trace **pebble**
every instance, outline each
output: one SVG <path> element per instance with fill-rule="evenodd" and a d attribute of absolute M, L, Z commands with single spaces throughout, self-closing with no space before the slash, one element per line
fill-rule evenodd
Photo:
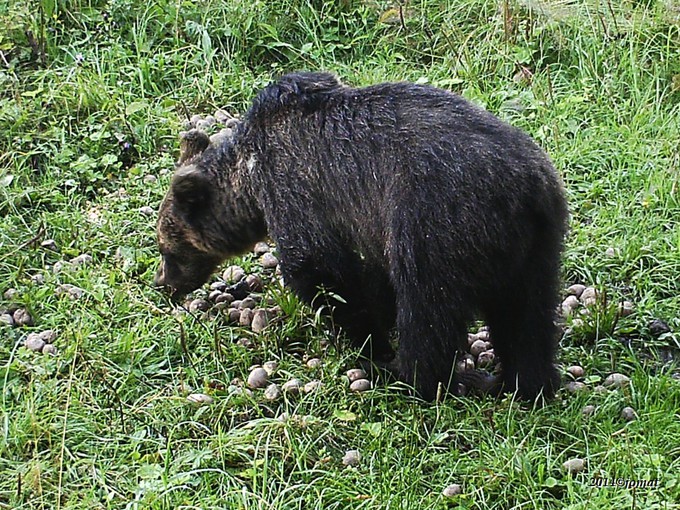
<path fill-rule="evenodd" d="M 278 399 L 281 395 L 281 390 L 277 384 L 272 383 L 265 389 L 264 393 L 264 397 L 268 400 L 273 401 Z"/>
<path fill-rule="evenodd" d="M 264 371 L 265 370 L 270 376 L 276 372 L 278 368 L 278 362 L 276 361 L 268 361 L 263 364 Z"/>
<path fill-rule="evenodd" d="M 580 304 L 578 298 L 574 295 L 570 295 L 562 302 L 561 306 L 562 314 L 565 316 L 570 316 L 574 311 Z"/>
<path fill-rule="evenodd" d="M 68 262 L 74 266 L 88 265 L 88 264 L 92 263 L 93 259 L 91 255 L 87 254 L 82 254 L 78 256 L 73 258 Z"/>
<path fill-rule="evenodd" d="M 218 298 L 223 295 L 224 295 L 222 291 L 218 290 L 213 290 L 209 293 L 208 298 L 209 301 L 217 302 Z"/>
<path fill-rule="evenodd" d="M 459 360 L 456 364 L 456 372 L 460 373 L 470 371 L 475 369 L 475 363 L 473 359 L 468 355 Z"/>
<path fill-rule="evenodd" d="M 592 287 L 586 287 L 583 291 L 580 297 L 581 303 L 585 306 L 590 306 L 594 305 L 597 301 L 598 294 L 596 289 Z"/>
<path fill-rule="evenodd" d="M 242 310 L 246 308 L 251 308 L 251 309 L 255 308 L 256 304 L 257 304 L 255 300 L 251 297 L 247 297 L 240 301 L 238 308 Z"/>
<path fill-rule="evenodd" d="M 57 348 L 52 344 L 45 344 L 42 349 L 42 354 L 56 356 L 57 354 Z"/>
<path fill-rule="evenodd" d="M 84 290 L 74 285 L 70 284 L 61 284 L 55 288 L 55 295 L 58 296 L 66 295 L 69 299 L 74 300 L 80 299 L 84 295 Z"/>
<path fill-rule="evenodd" d="M 461 485 L 457 484 L 452 484 L 448 486 L 442 491 L 442 495 L 447 498 L 451 498 L 461 494 L 462 493 L 462 489 Z"/>
<path fill-rule="evenodd" d="M 485 342 L 489 342 L 491 340 L 490 333 L 486 326 L 479 329 L 479 330 L 476 334 L 476 338 Z"/>
<path fill-rule="evenodd" d="M 8 313 L 2 313 L 4 314 L 0 314 L 0 323 L 2 323 L 6 324 L 10 326 L 14 326 L 14 320 L 12 315 Z"/>
<path fill-rule="evenodd" d="M 236 344 L 237 345 L 244 348 L 249 349 L 254 348 L 255 345 L 252 339 L 245 337 L 241 337 L 237 339 Z"/>
<path fill-rule="evenodd" d="M 259 242 L 255 244 L 253 251 L 256 256 L 261 256 L 265 254 L 265 253 L 269 253 L 271 250 L 269 246 L 266 242 Z"/>
<path fill-rule="evenodd" d="M 357 379 L 351 383 L 349 389 L 353 392 L 363 392 L 371 389 L 372 386 L 370 381 L 366 379 Z"/>
<path fill-rule="evenodd" d="M 659 319 L 653 319 L 649 324 L 649 328 L 650 332 L 653 336 L 658 337 L 665 333 L 669 333 L 670 329 L 668 325 L 663 320 Z"/>
<path fill-rule="evenodd" d="M 57 335 L 55 331 L 50 329 L 38 333 L 39 337 L 46 343 L 48 344 L 52 344 L 56 339 Z"/>
<path fill-rule="evenodd" d="M 194 393 L 187 396 L 186 399 L 189 402 L 195 405 L 209 405 L 213 403 L 214 399 L 210 396 L 205 394 L 199 393 Z"/>
<path fill-rule="evenodd" d="M 263 292 L 264 286 L 262 279 L 258 275 L 252 274 L 246 277 L 246 282 L 250 288 L 251 292 Z"/>
<path fill-rule="evenodd" d="M 190 313 L 195 313 L 199 311 L 207 311 L 210 307 L 210 303 L 204 299 L 198 298 L 191 301 L 188 308 Z"/>
<path fill-rule="evenodd" d="M 52 251 L 58 252 L 59 250 L 58 246 L 55 240 L 53 239 L 47 239 L 41 242 L 41 247 Z"/>
<path fill-rule="evenodd" d="M 240 311 L 239 321 L 239 325 L 246 327 L 251 326 L 254 314 L 252 309 L 246 308 Z"/>
<path fill-rule="evenodd" d="M 580 378 L 584 376 L 584 370 L 581 366 L 577 365 L 571 365 L 573 366 L 569 366 L 566 370 L 572 377 L 576 378 Z"/>
<path fill-rule="evenodd" d="M 363 369 L 357 368 L 347 370 L 346 375 L 350 382 L 351 383 L 355 382 L 357 380 L 364 379 L 368 378 L 366 373 Z"/>
<path fill-rule="evenodd" d="M 234 299 L 232 295 L 227 293 L 222 293 L 216 298 L 215 302 L 218 304 L 223 303 L 228 304 L 233 303 Z"/>
<path fill-rule="evenodd" d="M 571 381 L 567 383 L 566 383 L 564 387 L 570 393 L 576 393 L 584 390 L 588 387 L 582 382 L 578 381 Z"/>
<path fill-rule="evenodd" d="M 223 280 L 226 282 L 231 284 L 239 282 L 245 277 L 245 271 L 240 266 L 236 265 L 228 266 L 223 273 Z"/>
<path fill-rule="evenodd" d="M 574 284 L 567 288 L 567 294 L 575 296 L 577 299 L 580 298 L 586 288 L 586 286 L 582 284 Z"/>
<path fill-rule="evenodd" d="M 43 274 L 44 273 L 37 273 L 33 275 L 32 274 L 31 278 L 31 282 L 37 285 L 41 285 L 45 283 L 45 278 Z"/>
<path fill-rule="evenodd" d="M 322 363 L 320 358 L 311 358 L 307 360 L 306 365 L 308 368 L 312 369 L 316 369 L 320 367 Z"/>
<path fill-rule="evenodd" d="M 11 301 L 17 297 L 19 293 L 17 289 L 11 288 L 6 290 L 3 294 L 4 299 L 8 301 Z"/>
<path fill-rule="evenodd" d="M 585 405 L 582 410 L 582 414 L 584 417 L 588 417 L 594 414 L 597 408 L 593 405 Z"/>
<path fill-rule="evenodd" d="M 617 373 L 613 373 L 607 377 L 603 383 L 605 387 L 610 388 L 621 388 L 627 386 L 630 382 L 630 378 L 623 374 Z"/>
<path fill-rule="evenodd" d="M 18 308 L 20 309 L 15 310 L 12 317 L 13 317 L 14 325 L 19 327 L 22 326 L 33 326 L 33 319 L 30 314 L 27 310 L 23 308 Z"/>
<path fill-rule="evenodd" d="M 155 214 L 155 210 L 151 207 L 149 206 L 144 206 L 139 208 L 139 212 L 144 215 L 147 216 L 152 216 Z"/>
<path fill-rule="evenodd" d="M 241 311 L 235 308 L 229 308 L 227 311 L 229 321 L 233 323 L 237 323 L 240 321 Z"/>
<path fill-rule="evenodd" d="M 480 339 L 476 339 L 470 347 L 470 354 L 475 357 L 479 356 L 479 355 L 487 349 L 486 342 L 486 341 Z"/>
<path fill-rule="evenodd" d="M 576 474 L 584 470 L 585 464 L 584 460 L 579 458 L 574 458 L 567 461 L 563 463 L 563 467 L 568 473 L 572 474 Z"/>
<path fill-rule="evenodd" d="M 266 327 L 268 323 L 268 315 L 266 310 L 262 309 L 256 309 L 254 313 L 251 324 L 251 328 L 253 332 L 258 333 L 262 332 Z"/>
<path fill-rule="evenodd" d="M 357 450 L 348 450 L 344 455 L 342 459 L 342 465 L 355 467 L 360 463 L 361 459 L 361 453 Z"/>
<path fill-rule="evenodd" d="M 617 254 L 616 250 L 612 247 L 610 247 L 605 250 L 604 255 L 609 258 L 612 258 L 616 256 Z"/>
<path fill-rule="evenodd" d="M 30 333 L 26 338 L 24 342 L 24 346 L 28 349 L 36 352 L 40 352 L 46 344 L 44 340 L 40 338 L 38 334 L 34 333 Z"/>
<path fill-rule="evenodd" d="M 154 184 L 158 179 L 155 175 L 151 174 L 148 174 L 144 176 L 142 180 L 144 184 L 151 185 L 149 184 Z"/>
<path fill-rule="evenodd" d="M 259 388 L 263 388 L 267 386 L 268 380 L 268 373 L 265 369 L 261 367 L 257 367 L 252 370 L 248 376 L 247 381 L 248 387 L 255 389 Z"/>
<path fill-rule="evenodd" d="M 267 252 L 261 256 L 260 261 L 263 268 L 267 269 L 271 269 L 275 268 L 278 264 L 278 259 L 271 253 Z"/>
<path fill-rule="evenodd" d="M 202 116 L 197 114 L 195 114 L 190 117 L 190 123 L 194 125 L 195 126 L 201 119 L 202 121 Z"/>
<path fill-rule="evenodd" d="M 623 302 L 619 304 L 618 310 L 620 315 L 624 317 L 632 314 L 634 310 L 634 304 L 630 301 L 623 301 Z"/>
<path fill-rule="evenodd" d="M 216 281 L 211 283 L 210 285 L 210 289 L 213 290 L 218 290 L 224 292 L 227 286 L 227 285 L 224 281 L 218 280 Z"/>
<path fill-rule="evenodd" d="M 227 123 L 225 122 L 232 118 L 233 117 L 224 110 L 223 109 L 219 109 L 215 111 L 214 116 L 217 122 L 222 123 Z"/>
<path fill-rule="evenodd" d="M 491 350 L 487 350 L 479 354 L 478 358 L 477 363 L 480 368 L 484 368 L 489 367 L 494 363 L 495 359 L 495 351 Z"/>
<path fill-rule="evenodd" d="M 317 390 L 322 386 L 322 382 L 318 380 L 312 380 L 304 385 L 303 390 L 305 393 L 309 393 L 313 392 Z"/>
<path fill-rule="evenodd" d="M 631 407 L 624 407 L 621 412 L 621 418 L 628 422 L 633 421 L 638 418 L 637 417 L 635 410 Z"/>
<path fill-rule="evenodd" d="M 288 394 L 295 395 L 299 394 L 302 386 L 301 380 L 295 378 L 290 380 L 283 384 L 282 388 L 283 392 Z"/>

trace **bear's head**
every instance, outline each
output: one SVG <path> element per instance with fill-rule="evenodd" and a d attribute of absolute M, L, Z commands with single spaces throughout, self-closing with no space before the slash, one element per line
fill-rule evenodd
<path fill-rule="evenodd" d="M 205 283 L 218 265 L 227 258 L 244 252 L 266 236 L 266 228 L 262 214 L 248 190 L 237 176 L 237 158 L 235 154 L 233 139 L 221 139 L 213 144 L 204 131 L 192 130 L 181 134 L 181 148 L 180 157 L 169 190 L 161 204 L 157 225 L 157 240 L 162 259 L 155 278 L 155 284 L 170 291 L 173 298 L 177 299 Z"/>

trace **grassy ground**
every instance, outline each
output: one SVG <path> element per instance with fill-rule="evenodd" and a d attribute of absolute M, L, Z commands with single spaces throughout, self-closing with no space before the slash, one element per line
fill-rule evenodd
<path fill-rule="evenodd" d="M 554 1 L 412 0 L 403 6 L 385 1 L 129 1 L 1 2 L 0 8 L 0 291 L 17 290 L 0 301 L 0 308 L 27 307 L 36 325 L 14 328 L 0 324 L 0 509 L 186 508 L 310 509 L 551 508 L 680 508 L 680 383 L 677 377 L 680 295 L 680 4 L 675 0 Z M 549 151 L 564 178 L 573 212 L 564 269 L 565 284 L 583 281 L 607 291 L 594 316 L 562 338 L 561 365 L 583 364 L 589 389 L 613 371 L 629 374 L 632 384 L 618 391 L 565 393 L 540 410 L 506 400 L 450 398 L 441 404 L 425 404 L 383 386 L 362 395 L 350 394 L 342 375 L 357 356 L 340 345 L 322 353 L 329 332 L 295 298 L 271 284 L 268 292 L 285 309 L 287 320 L 254 337 L 255 349 L 246 350 L 233 342 L 247 331 L 170 312 L 167 301 L 150 286 L 158 257 L 154 244 L 154 217 L 139 213 L 141 206 L 158 207 L 177 151 L 177 135 L 187 113 L 209 113 L 219 106 L 241 112 L 257 90 L 282 71 L 302 69 L 331 69 L 356 86 L 387 80 L 423 81 L 454 90 L 528 131 Z M 279 359 L 278 382 L 291 376 L 325 383 L 319 392 L 264 405 L 260 392 L 250 399 L 223 390 L 235 377 L 245 378 L 250 364 Z M 21 346 L 27 334 L 51 328 L 57 332 L 58 356 L 37 355 Z M 650 488 L 593 487 L 597 476 L 659 482 Z M 195 407 L 185 401 L 187 390 L 205 392 L 216 398 L 211 406 Z M 87 252 L 93 263 L 53 272 L 54 264 Z M 323 354 L 323 367 L 311 371 L 301 360 L 301 346 L 309 354 Z M 570 477 L 561 463 L 575 457 L 586 459 L 585 471 Z M 61 284 L 74 284 L 85 291 L 77 301 L 55 294 Z M 358 467 L 343 467 L 341 458 L 351 448 L 363 454 Z M 635 302 L 634 314 L 619 319 L 614 310 L 621 299 Z M 648 326 L 657 317 L 672 330 L 658 338 Z M 462 495 L 445 499 L 441 491 L 451 483 L 462 484 Z M 619 416 L 624 405 L 633 407 L 639 418 L 628 423 Z M 45 239 L 55 239 L 59 252 L 39 246 Z M 591 417 L 581 415 L 584 405 L 598 406 Z M 252 256 L 240 262 L 258 272 Z"/>

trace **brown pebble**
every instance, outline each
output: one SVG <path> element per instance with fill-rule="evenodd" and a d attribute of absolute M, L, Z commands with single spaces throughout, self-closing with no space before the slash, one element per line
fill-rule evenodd
<path fill-rule="evenodd" d="M 584 470 L 585 464 L 584 460 L 579 458 L 574 458 L 567 461 L 563 463 L 563 468 L 570 474 L 576 474 Z"/>
<path fill-rule="evenodd" d="M 568 295 L 572 295 L 576 297 L 576 298 L 580 298 L 583 292 L 586 288 L 586 286 L 581 284 L 575 284 L 568 287 L 566 291 Z"/>
<path fill-rule="evenodd" d="M 475 357 L 479 356 L 479 355 L 487 349 L 486 342 L 486 341 L 479 339 L 478 338 L 470 347 L 470 353 Z"/>
<path fill-rule="evenodd" d="M 604 382 L 603 385 L 608 388 L 621 388 L 627 386 L 630 382 L 630 378 L 623 374 L 617 373 L 613 373 L 607 377 Z"/>
<path fill-rule="evenodd" d="M 488 350 L 479 354 L 478 358 L 477 363 L 480 368 L 485 368 L 489 367 L 494 363 L 495 359 L 495 352 L 492 350 Z"/>
<path fill-rule="evenodd" d="M 268 374 L 266 370 L 261 367 L 257 367 L 252 370 L 249 375 L 247 379 L 247 384 L 249 387 L 254 389 L 259 388 L 263 388 L 267 385 L 268 379 Z"/>
<path fill-rule="evenodd" d="M 322 363 L 320 359 L 318 358 L 311 358 L 306 362 L 306 366 L 311 369 L 316 369 L 320 367 Z"/>
<path fill-rule="evenodd" d="M 223 280 L 228 283 L 232 284 L 241 281 L 245 276 L 245 272 L 240 266 L 236 265 L 228 266 L 223 273 Z"/>
<path fill-rule="evenodd" d="M 57 348 L 52 344 L 45 344 L 42 349 L 42 354 L 55 356 L 57 353 Z"/>
<path fill-rule="evenodd" d="M 593 306 L 597 301 L 598 293 L 596 289 L 592 287 L 587 287 L 583 292 L 580 297 L 580 301 L 585 306 Z"/>
<path fill-rule="evenodd" d="M 259 242 L 255 244 L 253 251 L 256 256 L 261 256 L 271 251 L 271 249 L 267 243 L 265 242 Z"/>
<path fill-rule="evenodd" d="M 623 301 L 623 302 L 619 304 L 618 310 L 620 315 L 624 317 L 632 314 L 634 310 L 634 305 L 632 302 L 628 301 Z"/>
<path fill-rule="evenodd" d="M 247 297 L 240 301 L 239 305 L 238 303 L 238 308 L 242 310 L 246 308 L 253 308 L 256 306 L 256 302 L 253 298 L 249 297 Z"/>
<path fill-rule="evenodd" d="M 263 292 L 264 286 L 262 280 L 259 275 L 251 274 L 246 277 L 246 282 L 250 288 L 251 292 Z"/>
<path fill-rule="evenodd" d="M 576 393 L 584 390 L 588 387 L 582 382 L 578 381 L 570 381 L 564 385 L 565 389 L 569 392 L 572 393 Z"/>
<path fill-rule="evenodd" d="M 216 303 L 225 303 L 229 304 L 233 302 L 234 300 L 233 296 L 231 294 L 222 292 L 220 294 L 215 300 Z"/>
<path fill-rule="evenodd" d="M 264 269 L 271 269 L 275 268 L 278 264 L 278 259 L 272 254 L 268 252 L 262 255 L 260 259 L 260 263 Z"/>
<path fill-rule="evenodd" d="M 350 382 L 351 383 L 357 380 L 361 379 L 365 379 L 368 377 L 367 376 L 366 372 L 362 369 L 358 368 L 347 370 L 346 375 Z"/>
<path fill-rule="evenodd" d="M 34 333 L 30 333 L 24 341 L 24 346 L 31 351 L 40 352 L 46 344 L 44 340 L 42 340 L 38 334 Z"/>
<path fill-rule="evenodd" d="M 278 399 L 281 395 L 281 390 L 278 385 L 277 385 L 273 383 L 268 386 L 267 387 L 264 392 L 264 395 L 267 400 L 273 401 Z"/>
<path fill-rule="evenodd" d="M 302 384 L 300 380 L 294 378 L 283 384 L 282 389 L 285 394 L 295 395 L 299 394 L 302 387 Z"/>
<path fill-rule="evenodd" d="M 631 407 L 624 407 L 621 413 L 621 417 L 626 421 L 631 422 L 629 421 L 633 421 L 638 418 L 637 417 L 635 410 Z"/>
<path fill-rule="evenodd" d="M 566 370 L 571 376 L 578 379 L 584 376 L 584 370 L 581 366 L 577 365 L 571 365 L 573 366 L 569 366 Z"/>
<path fill-rule="evenodd" d="M 577 297 L 573 295 L 570 295 L 562 302 L 561 307 L 562 315 L 566 317 L 570 316 L 579 305 L 580 307 L 580 302 Z"/>
<path fill-rule="evenodd" d="M 11 327 L 15 325 L 14 320 L 12 315 L 8 313 L 2 313 L 4 314 L 0 314 L 0 323 L 3 323 Z"/>
<path fill-rule="evenodd" d="M 201 311 L 207 311 L 210 307 L 210 303 L 203 299 L 198 298 L 191 301 L 188 308 L 190 313 L 195 313 Z"/>
<path fill-rule="evenodd" d="M 267 372 L 270 375 L 274 374 L 277 371 L 278 367 L 278 362 L 273 360 L 272 361 L 268 361 L 263 364 L 263 367 Z"/>
<path fill-rule="evenodd" d="M 343 465 L 348 466 L 352 466 L 352 467 L 356 466 L 360 463 L 361 459 L 361 453 L 357 450 L 348 450 L 343 457 L 342 460 Z"/>
<path fill-rule="evenodd" d="M 241 311 L 235 308 L 229 308 L 227 311 L 229 321 L 232 323 L 237 323 L 240 321 Z"/>
<path fill-rule="evenodd" d="M 366 379 L 357 379 L 351 383 L 349 389 L 353 392 L 363 392 L 371 389 L 372 385 L 370 381 Z"/>
<path fill-rule="evenodd" d="M 13 314 L 13 319 L 15 326 L 33 326 L 33 319 L 30 314 L 27 310 L 23 308 L 18 308 L 20 309 L 15 310 Z"/>
<path fill-rule="evenodd" d="M 319 389 L 322 385 L 321 381 L 315 380 L 309 382 L 304 385 L 303 390 L 306 393 L 310 393 L 315 391 Z"/>
<path fill-rule="evenodd" d="M 251 328 L 254 333 L 259 333 L 265 329 L 268 323 L 268 318 L 266 310 L 258 309 L 254 311 L 251 323 Z"/>
<path fill-rule="evenodd" d="M 248 308 L 245 308 L 240 312 L 239 323 L 241 326 L 248 327 L 251 325 L 254 314 L 252 309 Z"/>
<path fill-rule="evenodd" d="M 457 484 L 452 484 L 448 486 L 442 491 L 442 495 L 447 498 L 451 498 L 461 494 L 462 493 L 462 489 L 461 485 Z"/>
<path fill-rule="evenodd" d="M 597 408 L 593 405 L 585 405 L 582 410 L 582 414 L 584 417 L 588 417 L 594 414 Z"/>

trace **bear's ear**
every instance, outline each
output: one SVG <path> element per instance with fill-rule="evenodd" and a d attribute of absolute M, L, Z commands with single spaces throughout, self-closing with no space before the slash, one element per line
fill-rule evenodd
<path fill-rule="evenodd" d="M 171 188 L 177 204 L 181 207 L 193 207 L 207 204 L 213 184 L 211 183 L 208 175 L 195 165 L 188 165 L 177 170 L 173 176 L 172 181 Z"/>
<path fill-rule="evenodd" d="M 204 151 L 210 144 L 210 140 L 208 136 L 205 132 L 196 129 L 192 129 L 188 131 L 180 133 L 180 155 L 178 163 L 178 166 L 183 164 Z"/>

